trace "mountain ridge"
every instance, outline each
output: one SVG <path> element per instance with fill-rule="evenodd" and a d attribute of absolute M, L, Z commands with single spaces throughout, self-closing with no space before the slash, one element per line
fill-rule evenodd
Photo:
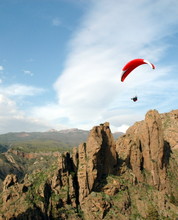
<path fill-rule="evenodd" d="M 72 136 L 73 138 L 75 134 L 77 139 L 78 137 L 78 144 L 86 140 L 89 133 L 89 130 L 84 130 L 76 128 L 72 128 L 70 129 L 60 130 L 56 130 L 54 129 L 43 132 L 11 132 L 3 134 L 0 134 L 0 141 L 1 145 L 3 143 L 17 142 L 20 141 L 37 139 L 60 140 L 61 138 L 64 139 L 68 139 L 72 137 L 67 135 L 74 135 Z M 121 132 L 114 132 L 113 134 L 115 137 L 116 138 L 125 133 Z M 62 136 L 63 134 L 64 136 L 64 137 Z"/>

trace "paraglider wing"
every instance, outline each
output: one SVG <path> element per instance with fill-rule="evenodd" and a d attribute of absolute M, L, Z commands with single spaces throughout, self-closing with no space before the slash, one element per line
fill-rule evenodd
<path fill-rule="evenodd" d="M 121 79 L 122 83 L 125 79 L 129 74 L 129 73 L 139 66 L 143 64 L 147 64 L 151 66 L 150 67 L 153 69 L 155 69 L 155 66 L 153 64 L 146 60 L 142 59 L 135 59 L 133 60 L 132 60 L 125 65 L 122 70 L 121 77 Z"/>

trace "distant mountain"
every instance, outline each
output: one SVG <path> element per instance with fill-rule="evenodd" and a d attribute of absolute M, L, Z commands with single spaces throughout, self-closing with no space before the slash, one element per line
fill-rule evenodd
<path fill-rule="evenodd" d="M 121 136 L 125 134 L 122 132 L 114 132 L 113 135 L 114 139 L 116 139 Z"/>
<path fill-rule="evenodd" d="M 21 132 L 15 133 L 17 132 L 12 133 L 2 134 L 0 136 L 0 144 L 12 145 L 12 144 L 16 143 L 32 141 L 42 141 L 42 142 L 51 140 L 53 141 L 60 142 L 71 147 L 75 146 L 81 143 L 82 142 L 86 141 L 89 131 L 82 130 L 76 129 L 69 129 L 67 130 L 62 130 L 60 131 L 52 130 L 45 132 Z"/>
<path fill-rule="evenodd" d="M 82 130 L 75 128 L 72 129 L 69 129 L 57 131 L 58 130 L 53 129 L 46 132 L 14 132 L 3 134 L 0 135 L 0 152 L 4 152 L 6 151 L 13 146 L 22 143 L 26 144 L 30 143 L 32 145 L 34 141 L 36 145 L 38 143 L 50 142 L 50 146 L 52 142 L 52 140 L 56 144 L 62 147 L 67 147 L 71 148 L 78 145 L 83 142 L 86 142 L 87 138 L 90 132 L 86 130 Z M 113 133 L 113 135 L 115 139 L 124 134 L 121 132 L 117 132 Z"/>

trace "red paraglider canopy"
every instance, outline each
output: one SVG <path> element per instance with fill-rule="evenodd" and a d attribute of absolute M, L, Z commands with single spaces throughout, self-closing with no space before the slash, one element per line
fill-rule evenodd
<path fill-rule="evenodd" d="M 146 60 L 142 59 L 135 59 L 133 60 L 132 60 L 125 65 L 122 70 L 121 77 L 121 81 L 123 82 L 127 76 L 128 76 L 130 72 L 139 66 L 143 64 L 147 64 L 151 66 L 150 67 L 153 69 L 155 69 L 155 66 L 153 64 Z"/>

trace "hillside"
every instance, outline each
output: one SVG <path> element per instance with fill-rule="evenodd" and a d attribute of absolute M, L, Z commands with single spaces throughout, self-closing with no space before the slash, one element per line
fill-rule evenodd
<path fill-rule="evenodd" d="M 2 182 L 9 173 L 16 174 L 20 181 L 27 174 L 32 172 L 37 169 L 46 168 L 48 164 L 55 160 L 59 152 L 70 151 L 73 147 L 86 140 L 89 132 L 87 131 L 76 129 L 69 129 L 67 130 L 57 131 L 53 130 L 46 132 L 29 132 L 9 133 L 0 135 L 0 190 L 2 190 Z"/>
<path fill-rule="evenodd" d="M 43 142 L 48 141 L 55 141 L 68 146 L 68 147 L 72 147 L 84 141 L 86 141 L 86 139 L 89 133 L 89 131 L 82 130 L 76 129 L 69 129 L 67 130 L 57 131 L 53 130 L 46 132 L 25 132 L 13 133 L 1 134 L 0 137 L 0 143 L 8 145 L 16 143 L 20 143 L 22 142 L 27 143 L 28 141 L 32 142 L 33 141 L 39 141 Z"/>
<path fill-rule="evenodd" d="M 9 133 L 0 135 L 0 190 L 2 190 L 2 183 L 6 176 L 11 173 L 17 175 L 20 181 L 26 174 L 33 172 L 33 170 L 47 167 L 49 163 L 56 160 L 56 158 L 59 154 L 59 152 L 70 151 L 73 149 L 71 148 L 77 146 L 82 142 L 86 141 L 89 131 L 82 130 L 78 129 L 68 129 L 66 130 L 57 131 L 55 130 L 51 130 L 47 132 L 29 132 Z M 122 134 L 118 132 L 114 134 L 116 138 Z"/>
<path fill-rule="evenodd" d="M 144 120 L 136 123 L 127 130 L 127 133 L 115 140 L 110 130 L 109 123 L 105 123 L 94 127 L 90 132 L 86 142 L 82 143 L 70 152 L 59 153 L 53 161 L 49 162 L 45 169 L 41 168 L 28 173 L 20 182 L 15 174 L 7 175 L 3 183 L 3 189 L 1 194 L 0 207 L 0 219 L 69 219 L 73 220 L 77 219 L 92 220 L 108 219 L 119 220 L 132 220 L 136 219 L 151 220 L 157 219 L 164 220 L 176 220 L 178 217 L 178 181 L 177 183 L 178 175 L 177 171 L 178 163 L 178 109 L 164 114 L 160 114 L 155 110 L 150 110 L 146 115 Z M 23 159 L 23 155 L 18 155 L 18 151 L 16 156 Z"/>

